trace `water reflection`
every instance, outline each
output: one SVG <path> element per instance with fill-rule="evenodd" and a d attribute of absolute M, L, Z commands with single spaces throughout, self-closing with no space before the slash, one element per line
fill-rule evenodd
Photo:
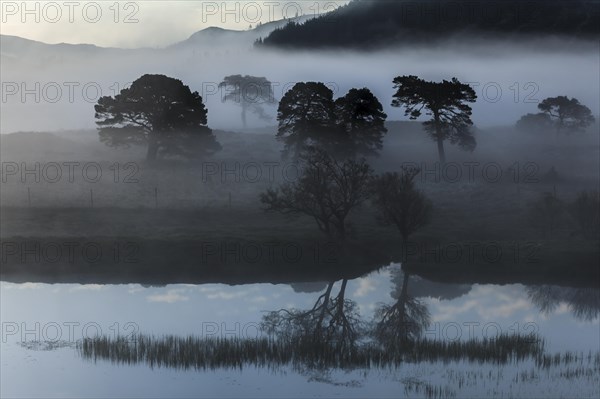
<path fill-rule="evenodd" d="M 404 273 L 400 290 L 396 292 L 397 301 L 393 305 L 384 304 L 380 306 L 376 313 L 376 319 L 378 319 L 374 333 L 376 338 L 383 344 L 392 345 L 409 342 L 420 337 L 423 329 L 429 326 L 430 322 L 430 314 L 428 309 L 424 302 L 417 298 L 409 295 L 409 287 L 410 273 Z"/>
<path fill-rule="evenodd" d="M 251 298 L 262 296 L 261 307 L 237 320 L 251 322 L 257 328 L 246 335 L 206 335 L 204 329 L 163 329 L 164 334 L 152 334 L 156 329 L 143 324 L 138 335 L 121 336 L 105 331 L 102 336 L 82 338 L 74 345 L 49 345 L 31 342 L 21 345 L 26 349 L 42 353 L 74 350 L 89 366 L 109 368 L 113 365 L 147 365 L 155 373 L 161 368 L 165 373 L 183 371 L 234 373 L 253 375 L 253 370 L 266 370 L 279 376 L 294 375 L 301 380 L 361 390 L 373 382 L 400 385 L 407 395 L 431 397 L 506 395 L 518 384 L 520 392 L 543 392 L 532 385 L 566 387 L 577 383 L 584 394 L 598 392 L 595 379 L 600 372 L 600 351 L 588 338 L 583 345 L 557 349 L 549 329 L 541 328 L 542 334 L 524 334 L 514 330 L 488 338 L 464 336 L 457 341 L 431 332 L 437 319 L 452 306 L 460 308 L 466 303 L 476 302 L 491 313 L 494 305 L 483 301 L 481 297 L 513 298 L 516 302 L 531 300 L 521 313 L 507 313 L 505 323 L 520 320 L 532 311 L 555 312 L 555 318 L 568 311 L 587 323 L 598 317 L 598 292 L 594 290 L 545 286 L 491 286 L 433 283 L 393 266 L 354 281 L 343 278 L 326 282 L 294 283 L 287 285 L 260 285 L 244 288 L 219 285 L 179 287 L 190 301 L 152 305 L 170 313 L 175 306 L 184 313 L 188 310 L 203 320 L 210 320 L 208 313 L 199 313 L 195 304 L 208 299 L 228 301 L 231 309 L 244 312 Z M 160 289 L 151 288 L 130 299 L 139 298 L 141 307 L 149 308 L 145 299 L 151 293 L 161 293 Z M 498 386 L 496 395 L 474 387 Z M 286 305 L 258 313 L 265 307 L 270 308 L 275 301 Z M 422 378 L 423 370 L 436 374 L 436 378 Z M 104 295 L 113 296 L 117 289 L 110 287 Z M 597 330 L 597 321 L 587 326 Z M 119 373 L 127 373 L 126 369 L 119 367 Z M 235 296 L 247 291 L 253 294 Z"/>
<path fill-rule="evenodd" d="M 273 369 L 280 366 L 291 365 L 298 369 L 384 369 L 400 367 L 403 363 L 464 361 L 499 364 L 504 364 L 530 359 L 537 361 L 544 358 L 553 359 L 544 354 L 544 343 L 537 337 L 507 334 L 488 339 L 450 342 L 422 339 L 411 341 L 409 345 L 389 347 L 372 343 L 354 346 L 353 350 L 341 350 L 339 346 L 322 341 L 306 340 L 298 341 L 266 338 L 252 339 L 232 338 L 228 339 L 193 336 L 181 337 L 171 335 L 159 337 L 141 334 L 132 339 L 121 337 L 106 337 L 87 338 L 78 343 L 77 347 L 82 357 L 93 361 L 106 360 L 121 364 L 145 363 L 152 367 L 168 367 L 194 370 L 241 368 L 256 366 Z M 582 360 L 575 354 L 559 362 L 576 362 Z"/>
<path fill-rule="evenodd" d="M 562 303 L 566 304 L 573 315 L 580 320 L 591 321 L 599 317 L 600 311 L 600 293 L 599 289 L 585 288 L 561 287 L 545 285 L 533 286 L 527 288 L 527 292 L 530 299 L 533 303 L 539 307 L 542 313 L 549 314 L 555 311 Z"/>
<path fill-rule="evenodd" d="M 289 365 L 305 373 L 309 370 L 390 368 L 397 367 L 406 362 L 467 361 L 506 363 L 527 359 L 537 359 L 544 354 L 544 341 L 535 334 L 503 334 L 490 338 L 455 341 L 423 338 L 422 332 L 430 324 L 430 314 L 425 301 L 410 294 L 411 274 L 397 272 L 391 274 L 393 285 L 391 295 L 393 302 L 379 305 L 372 320 L 367 320 L 359 314 L 357 303 L 348 296 L 348 279 L 328 282 L 325 290 L 317 296 L 312 307 L 306 309 L 284 308 L 268 312 L 262 316 L 259 336 L 229 339 L 195 336 L 180 337 L 171 335 L 159 337 L 141 334 L 130 338 L 118 337 L 114 338 L 102 337 L 84 339 L 78 346 L 79 352 L 85 359 L 105 359 L 117 363 L 146 363 L 153 367 L 170 367 L 188 369 L 241 368 L 251 366 L 274 368 Z"/>
<path fill-rule="evenodd" d="M 269 312 L 262 318 L 261 327 L 269 336 L 278 341 L 291 341 L 318 347 L 328 344 L 332 350 L 343 352 L 355 350 L 358 339 L 364 334 L 364 324 L 358 312 L 356 302 L 346 297 L 348 279 L 343 279 L 337 295 L 332 294 L 335 282 L 330 282 L 324 293 L 317 298 L 313 307 L 307 310 L 285 309 Z"/>

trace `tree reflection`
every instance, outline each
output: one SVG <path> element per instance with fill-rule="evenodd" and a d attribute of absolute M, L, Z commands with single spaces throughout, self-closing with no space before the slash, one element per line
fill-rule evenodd
<path fill-rule="evenodd" d="M 309 310 L 283 309 L 267 313 L 263 318 L 261 326 L 270 337 L 281 340 L 315 344 L 319 345 L 327 344 L 340 351 L 346 351 L 354 349 L 358 340 L 362 333 L 362 322 L 355 302 L 346 298 L 347 279 L 343 279 L 338 293 L 335 297 L 331 294 L 336 282 L 330 282 L 325 292 L 318 297 L 313 307 Z"/>
<path fill-rule="evenodd" d="M 582 288 L 562 287 L 545 285 L 533 286 L 527 288 L 527 292 L 530 299 L 535 305 L 539 307 L 541 312 L 548 314 L 554 312 L 562 302 L 567 305 L 574 316 L 580 320 L 589 321 L 596 319 L 600 314 L 600 291 L 595 288 Z"/>
<path fill-rule="evenodd" d="M 430 323 L 430 314 L 426 304 L 417 298 L 410 296 L 408 291 L 410 274 L 405 272 L 403 276 L 401 289 L 396 291 L 398 295 L 391 294 L 397 297 L 396 301 L 393 305 L 383 304 L 376 310 L 376 318 L 378 321 L 375 328 L 374 335 L 379 342 L 389 345 L 401 344 L 419 338 L 422 332 Z"/>
<path fill-rule="evenodd" d="M 120 364 L 146 363 L 151 367 L 165 367 L 197 370 L 237 368 L 252 366 L 276 370 L 287 366 L 312 380 L 337 384 L 332 378 L 335 370 L 362 370 L 400 367 L 405 362 L 467 361 L 488 362 L 497 364 L 529 359 L 541 359 L 544 355 L 544 342 L 536 335 L 502 334 L 493 338 L 461 340 L 426 339 L 421 336 L 430 321 L 429 312 L 424 302 L 410 294 L 411 275 L 400 270 L 391 276 L 394 284 L 391 295 L 394 300 L 391 304 L 381 304 L 371 323 L 361 319 L 357 304 L 347 296 L 348 280 L 330 281 L 309 310 L 283 309 L 266 313 L 261 322 L 261 334 L 257 337 L 224 338 L 195 336 L 182 337 L 174 336 L 157 337 L 141 334 L 133 340 L 120 337 L 98 337 L 81 341 L 77 348 L 83 358 L 93 360 L 105 359 Z"/>
<path fill-rule="evenodd" d="M 377 308 L 375 316 L 376 322 L 374 333 L 375 338 L 381 343 L 388 345 L 402 344 L 420 338 L 424 329 L 430 325 L 430 314 L 426 304 L 420 297 L 430 297 L 450 299 L 462 296 L 470 291 L 471 285 L 451 284 L 438 284 L 429 282 L 413 276 L 402 268 L 393 268 L 391 272 L 391 279 L 393 286 L 391 297 L 397 301 L 392 304 L 382 304 Z"/>

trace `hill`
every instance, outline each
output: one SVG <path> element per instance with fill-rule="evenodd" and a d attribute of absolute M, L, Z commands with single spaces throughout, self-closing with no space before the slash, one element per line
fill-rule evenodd
<path fill-rule="evenodd" d="M 516 0 L 495 1 L 479 0 L 461 0 L 457 1 L 439 0 L 423 0 L 419 2 L 400 0 L 354 0 L 346 6 L 304 23 L 292 23 L 276 30 L 256 44 L 270 47 L 289 48 L 374 48 L 402 44 L 438 41 L 457 35 L 463 38 L 499 36 L 509 40 L 524 36 L 566 36 L 572 38 L 598 39 L 600 32 L 600 2 L 585 0 L 536 0 L 524 2 Z"/>
<path fill-rule="evenodd" d="M 245 30 L 231 30 L 218 27 L 210 27 L 196 32 L 187 39 L 169 46 L 167 49 L 182 49 L 190 47 L 220 47 L 225 46 L 226 48 L 233 47 L 247 47 L 252 45 L 258 38 L 267 36 L 273 31 L 284 27 L 290 23 L 302 24 L 313 18 L 312 14 L 295 18 L 279 20 L 257 25 L 253 29 Z"/>
<path fill-rule="evenodd" d="M 251 48 L 253 43 L 259 38 L 266 36 L 276 29 L 281 28 L 290 23 L 305 23 L 315 15 L 307 15 L 294 18 L 274 21 L 256 26 L 252 29 L 244 30 L 232 30 L 215 27 L 211 27 L 197 31 L 188 38 L 161 49 L 146 48 L 124 49 L 98 46 L 91 44 L 71 44 L 65 43 L 51 44 L 15 36 L 0 34 L 0 52 L 3 65 L 8 66 L 16 65 L 19 61 L 31 63 L 37 66 L 45 66 L 50 63 L 58 63 L 79 62 L 84 59 L 96 59 L 100 61 L 109 57 L 119 58 L 146 54 L 152 56 L 157 56 L 165 52 L 169 54 L 174 51 L 185 50 L 197 47 L 224 50 L 242 48 Z"/>

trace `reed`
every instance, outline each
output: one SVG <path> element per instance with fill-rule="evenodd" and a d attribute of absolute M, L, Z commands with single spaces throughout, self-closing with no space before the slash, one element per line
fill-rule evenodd
<path fill-rule="evenodd" d="M 143 334 L 132 340 L 121 337 L 101 337 L 84 339 L 76 345 L 81 357 L 95 361 L 108 360 L 115 363 L 130 364 L 146 363 L 151 367 L 204 370 L 209 369 L 238 369 L 249 367 L 275 368 L 288 365 L 305 368 L 365 369 L 398 367 L 405 362 L 446 362 L 457 361 L 507 363 L 530 358 L 543 362 L 547 361 L 543 356 L 543 343 L 538 337 L 513 335 L 501 335 L 495 338 L 460 342 L 449 342 L 421 339 L 385 345 L 374 342 L 365 342 L 350 348 L 344 345 L 312 339 L 288 340 L 268 338 L 252 339 L 241 339 L 205 338 L 192 336 L 182 337 L 170 335 L 157 337 Z"/>

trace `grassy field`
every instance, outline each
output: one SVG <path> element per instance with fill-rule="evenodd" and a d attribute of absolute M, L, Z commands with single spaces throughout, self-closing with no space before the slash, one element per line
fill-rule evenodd
<path fill-rule="evenodd" d="M 19 180 L 19 174 L 3 176 L 0 204 L 3 280 L 136 282 L 141 281 L 154 283 L 218 281 L 236 283 L 264 281 L 313 281 L 356 276 L 401 259 L 415 273 L 440 281 L 505 283 L 541 281 L 562 284 L 600 285 L 598 274 L 598 242 L 578 235 L 578 225 L 566 209 L 558 216 L 552 233 L 540 231 L 530 221 L 531 204 L 549 192 L 568 205 L 580 191 L 598 189 L 598 144 L 593 135 L 545 138 L 519 135 L 510 129 L 488 129 L 477 133 L 479 146 L 472 155 L 447 145 L 448 160 L 454 165 L 476 164 L 473 175 L 451 180 L 437 162 L 435 147 L 415 123 L 391 122 L 380 158 L 369 160 L 376 172 L 399 170 L 407 162 L 423 168 L 417 186 L 432 200 L 434 207 L 432 222 L 413 235 L 403 255 L 399 235 L 394 227 L 380 225 L 369 202 L 352 214 L 349 220 L 349 250 L 337 249 L 334 263 L 320 264 L 308 255 L 294 264 L 285 259 L 250 262 L 211 261 L 199 268 L 197 258 L 215 249 L 202 244 L 259 243 L 259 247 L 278 242 L 310 249 L 327 240 L 308 216 L 295 219 L 262 212 L 258 194 L 285 181 L 282 170 L 290 164 L 279 157 L 281 145 L 274 140 L 274 134 L 215 132 L 224 150 L 203 164 L 169 160 L 150 165 L 143 161 L 143 151 L 111 150 L 98 143 L 94 132 L 62 133 L 59 140 L 40 133 L 10 135 L 2 139 L 2 161 L 31 165 L 65 161 L 97 162 L 104 173 L 99 182 L 62 179 L 58 182 Z M 138 249 L 136 266 L 102 258 L 103 267 L 94 269 L 75 262 L 22 261 L 23 245 L 56 243 L 89 242 L 108 247 L 134 242 Z M 266 162 L 277 162 L 273 179 L 264 174 L 256 181 L 249 165 L 265 166 Z M 484 171 L 489 164 L 503 173 L 501 179 L 491 179 Z M 135 182 L 125 183 L 127 162 L 132 162 Z M 42 134 L 45 149 L 36 146 Z M 111 167 L 118 163 L 118 176 Z"/>
<path fill-rule="evenodd" d="M 564 285 L 599 285 L 598 262 L 599 256 L 597 242 L 570 235 L 574 227 L 568 222 L 549 237 L 544 237 L 524 220 L 525 210 L 508 208 L 503 212 L 488 212 L 475 206 L 467 214 L 447 205 L 442 212 L 439 208 L 432 223 L 414 235 L 403 253 L 399 235 L 394 227 L 378 224 L 374 210 L 367 205 L 351 217 L 351 235 L 345 247 L 340 246 L 319 232 L 314 221 L 307 217 L 293 219 L 256 210 L 219 208 L 193 210 L 96 208 L 92 209 L 2 208 L 2 279 L 14 281 L 92 282 L 141 282 L 150 284 L 218 282 L 233 283 L 311 281 L 335 280 L 356 277 L 391 263 L 402 261 L 410 271 L 432 280 L 462 283 L 487 282 L 491 283 L 540 282 Z M 98 244 L 102 249 L 103 257 L 95 263 L 81 255 L 73 262 L 65 258 L 65 243 L 76 243 L 77 252 L 87 245 Z M 43 256 L 44 247 L 51 253 L 51 245 L 58 245 L 64 250 L 59 262 L 50 262 L 52 255 Z M 43 255 L 37 261 L 23 249 L 34 247 Z"/>

